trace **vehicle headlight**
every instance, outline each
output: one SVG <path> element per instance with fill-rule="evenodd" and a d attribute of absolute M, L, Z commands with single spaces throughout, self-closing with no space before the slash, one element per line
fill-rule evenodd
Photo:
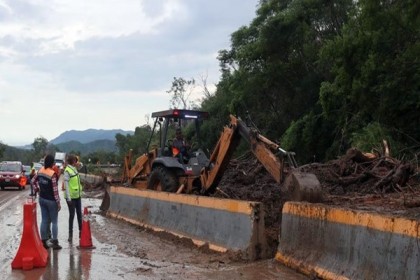
<path fill-rule="evenodd" d="M 20 175 L 15 175 L 15 178 L 18 179 L 22 176 Z"/>

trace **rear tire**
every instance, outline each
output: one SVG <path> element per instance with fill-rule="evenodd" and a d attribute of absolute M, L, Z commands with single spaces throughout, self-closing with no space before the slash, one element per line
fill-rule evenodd
<path fill-rule="evenodd" d="M 148 182 L 148 189 L 167 192 L 176 192 L 178 188 L 178 181 L 176 176 L 174 172 L 164 167 L 158 167 L 151 171 L 151 173 Z"/>

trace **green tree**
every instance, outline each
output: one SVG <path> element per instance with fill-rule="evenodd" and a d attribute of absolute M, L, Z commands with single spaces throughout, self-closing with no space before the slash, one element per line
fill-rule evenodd
<path fill-rule="evenodd" d="M 0 140 L 0 159 L 3 158 L 3 155 L 6 148 L 6 144 L 5 146 Z"/>
<path fill-rule="evenodd" d="M 328 42 L 322 50 L 320 63 L 330 66 L 332 70 L 331 78 L 322 83 L 320 99 L 325 115 L 336 124 L 336 133 L 340 135 L 337 140 L 343 145 L 332 145 L 341 148 L 335 152 L 340 153 L 356 142 L 360 145 L 361 135 L 369 131 L 378 131 L 387 132 L 386 138 L 393 138 L 401 144 L 393 146 L 411 146 L 420 147 L 420 128 L 417 123 L 420 118 L 420 44 L 419 40 L 420 28 L 420 20 L 418 16 L 420 5 L 418 1 L 385 1 L 363 0 L 358 2 L 357 12 L 346 24 L 342 36 L 338 36 Z M 383 129 L 374 129 L 376 126 Z"/>
<path fill-rule="evenodd" d="M 121 134 L 116 134 L 116 144 L 119 149 L 120 155 L 120 162 L 123 162 L 124 155 L 127 155 L 130 149 L 133 150 L 133 156 L 138 156 L 142 154 L 147 152 L 146 148 L 151 135 L 151 127 L 148 125 L 144 125 L 139 127 L 136 127 L 133 135 L 127 135 L 125 136 Z"/>
<path fill-rule="evenodd" d="M 85 164 L 98 164 L 96 163 L 104 164 L 108 164 L 117 163 L 118 161 L 117 156 L 116 154 L 112 152 L 108 152 L 101 150 L 100 150 L 88 154 L 81 157 L 81 161 Z"/>
<path fill-rule="evenodd" d="M 225 120 L 230 112 L 243 117 L 249 112 L 252 119 L 264 135 L 274 140 L 279 139 L 291 124 L 309 114 L 318 115 L 320 111 L 318 103 L 320 86 L 322 81 L 329 76 L 329 72 L 318 63 L 320 50 L 327 41 L 340 34 L 343 25 L 346 21 L 353 6 L 353 1 L 349 0 L 336 1 L 314 0 L 276 1 L 260 1 L 256 17 L 249 26 L 242 27 L 231 35 L 231 50 L 221 50 L 218 57 L 222 73 L 222 79 L 217 86 L 216 94 L 203 102 L 203 108 L 211 112 L 223 112 Z M 318 139 L 308 133 L 303 133 L 307 138 L 305 144 Z M 317 123 L 324 119 L 317 118 Z"/>
<path fill-rule="evenodd" d="M 296 158 L 299 162 L 304 163 L 302 162 L 322 161 L 329 157 L 329 154 L 326 154 L 330 147 L 332 139 L 330 132 L 334 130 L 334 125 L 332 122 L 325 120 L 322 114 L 313 112 L 308 113 L 308 114 L 296 121 L 293 121 L 281 138 L 280 144 L 285 150 L 294 151 L 296 152 Z"/>
<path fill-rule="evenodd" d="M 34 156 L 38 157 L 38 159 L 42 158 L 47 152 L 48 140 L 45 138 L 41 136 L 36 138 L 35 138 L 33 143 L 32 146 L 34 150 Z"/>

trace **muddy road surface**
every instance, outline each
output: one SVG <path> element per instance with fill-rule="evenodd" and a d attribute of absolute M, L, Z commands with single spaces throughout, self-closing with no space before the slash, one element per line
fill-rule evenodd
<path fill-rule="evenodd" d="M 29 198 L 30 191 L 27 187 L 24 191 L 8 189 L 0 192 L 0 222 L 1 226 L 0 245 L 0 279 L 28 279 L 33 280 L 44 279 L 179 279 L 275 279 L 296 280 L 309 278 L 281 265 L 273 260 L 264 260 L 253 262 L 244 262 L 236 259 L 232 256 L 221 254 L 198 248 L 185 241 L 161 234 L 156 234 L 118 220 L 110 219 L 104 216 L 99 209 L 101 198 L 82 198 L 83 207 L 89 207 L 91 232 L 94 249 L 78 249 L 79 242 L 75 240 L 72 244 L 67 241 L 68 223 L 68 209 L 62 197 L 62 209 L 59 214 L 59 242 L 64 249 L 55 251 L 49 248 L 49 256 L 46 267 L 29 270 L 12 269 L 11 265 L 20 245 L 23 227 L 23 205 Z M 37 209 L 38 225 L 41 220 L 39 205 Z"/>

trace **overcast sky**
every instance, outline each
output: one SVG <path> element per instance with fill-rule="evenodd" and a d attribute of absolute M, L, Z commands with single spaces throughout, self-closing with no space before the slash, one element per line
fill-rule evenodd
<path fill-rule="evenodd" d="M 254 17 L 258 0 L 43 0 L 0 0 L 0 141 L 4 144 L 15 146 L 30 144 L 39 136 L 51 140 L 67 130 L 106 129 L 134 130 L 136 126 L 145 124 L 145 116 L 154 111 L 164 110 L 170 107 L 170 95 L 165 92 L 170 89 L 173 77 L 193 78 L 199 82 L 203 76 L 212 90 L 220 77 L 217 55 L 219 50 L 230 48 L 230 35 L 240 27 L 248 25 Z"/>

